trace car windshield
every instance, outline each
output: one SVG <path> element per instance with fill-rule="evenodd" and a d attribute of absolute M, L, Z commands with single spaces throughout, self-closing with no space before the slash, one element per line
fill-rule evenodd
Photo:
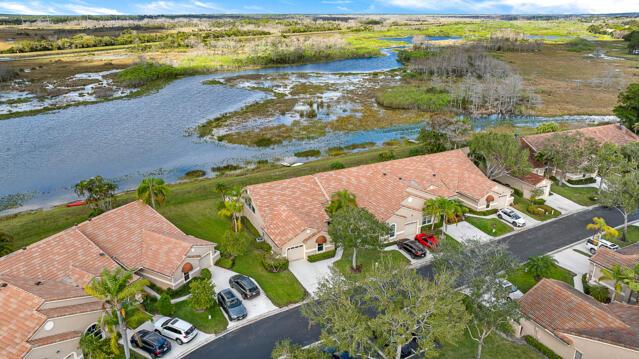
<path fill-rule="evenodd" d="M 195 329 L 194 325 L 193 327 L 192 325 L 185 333 L 186 335 L 190 335 Z"/>
<path fill-rule="evenodd" d="M 519 219 L 521 218 L 517 213 L 513 212 L 512 211 L 511 216 L 514 219 Z"/>
<path fill-rule="evenodd" d="M 510 288 L 510 292 L 513 293 L 518 291 L 518 289 L 515 285 L 511 285 Z"/>
<path fill-rule="evenodd" d="M 148 342 L 157 346 L 161 346 L 164 342 L 165 341 L 164 338 L 159 335 L 155 333 L 151 332 L 152 333 L 147 334 L 145 338 Z"/>

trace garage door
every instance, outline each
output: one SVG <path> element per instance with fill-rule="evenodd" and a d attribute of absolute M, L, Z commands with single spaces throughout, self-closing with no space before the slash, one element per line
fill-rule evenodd
<path fill-rule="evenodd" d="M 303 243 L 302 245 L 291 247 L 287 249 L 287 257 L 289 261 L 297 260 L 299 259 L 303 259 L 305 250 Z"/>

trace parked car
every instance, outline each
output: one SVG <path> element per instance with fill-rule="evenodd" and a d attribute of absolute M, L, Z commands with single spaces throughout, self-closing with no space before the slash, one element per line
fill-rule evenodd
<path fill-rule="evenodd" d="M 231 321 L 238 321 L 243 319 L 247 317 L 247 311 L 245 307 L 240 300 L 228 287 L 217 294 L 217 300 L 219 304 Z"/>
<path fill-rule="evenodd" d="M 239 292 L 243 299 L 249 299 L 254 297 L 259 296 L 260 292 L 259 288 L 253 280 L 247 276 L 239 274 L 232 276 L 229 280 L 229 284 L 231 287 Z"/>
<path fill-rule="evenodd" d="M 131 345 L 141 349 L 146 352 L 150 354 L 152 358 L 157 358 L 163 356 L 171 350 L 171 345 L 169 341 L 165 338 L 157 333 L 148 330 L 140 330 L 133 334 L 130 340 Z"/>
<path fill-rule="evenodd" d="M 327 347 L 327 348 L 322 349 L 322 352 L 327 354 L 330 355 L 330 359 L 355 359 L 355 357 L 353 357 L 347 352 L 346 351 L 340 352 L 336 349 L 331 347 Z"/>
<path fill-rule="evenodd" d="M 430 234 L 420 233 L 415 236 L 415 240 L 423 246 L 431 250 L 435 248 L 437 246 L 438 242 L 437 238 L 434 234 Z"/>
<path fill-rule="evenodd" d="M 620 247 L 616 244 L 606 240 L 596 237 L 598 236 L 594 236 L 586 240 L 586 248 L 588 249 L 590 253 L 594 255 L 599 248 L 599 247 L 603 247 L 616 251 L 620 249 Z"/>
<path fill-rule="evenodd" d="M 503 279 L 499 279 L 499 283 L 505 288 L 509 289 L 509 293 L 508 297 L 512 300 L 518 300 L 522 298 L 523 297 L 523 293 L 513 284 L 507 280 Z"/>
<path fill-rule="evenodd" d="M 178 318 L 161 317 L 154 322 L 155 332 L 175 341 L 181 345 L 189 342 L 197 336 L 198 332 L 194 326 L 187 322 Z"/>
<path fill-rule="evenodd" d="M 498 218 L 503 220 L 511 224 L 516 227 L 523 227 L 527 224 L 526 223 L 525 219 L 513 210 L 509 208 L 503 208 L 498 211 L 497 216 Z"/>
<path fill-rule="evenodd" d="M 426 248 L 418 242 L 414 240 L 407 240 L 398 242 L 398 247 L 406 252 L 413 258 L 422 258 L 426 256 L 427 252 Z"/>

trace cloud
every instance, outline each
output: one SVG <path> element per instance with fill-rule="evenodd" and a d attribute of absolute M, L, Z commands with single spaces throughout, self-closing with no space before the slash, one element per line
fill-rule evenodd
<path fill-rule="evenodd" d="M 208 13 L 212 12 L 219 13 L 227 13 L 238 12 L 226 8 L 216 3 L 193 0 L 188 2 L 160 1 L 153 1 L 148 3 L 138 4 L 136 6 L 141 14 L 185 14 Z"/>
<path fill-rule="evenodd" d="M 70 4 L 62 6 L 71 12 L 71 13 L 81 15 L 121 15 L 122 13 L 114 9 L 100 7 L 96 7 L 88 6 L 77 4 Z"/>
<path fill-rule="evenodd" d="M 337 9 L 341 11 L 345 11 L 344 12 L 351 10 L 347 7 L 341 6 L 337 6 Z"/>
<path fill-rule="evenodd" d="M 49 5 L 45 5 L 38 1 L 16 2 L 12 2 L 0 1 L 0 13 L 16 14 L 31 15 L 49 15 L 56 14 L 56 9 Z"/>
<path fill-rule="evenodd" d="M 60 4 L 56 3 L 52 3 L 46 4 L 40 1 L 12 2 L 0 1 L 0 13 L 4 13 L 30 15 L 54 15 L 58 14 L 73 15 L 114 15 L 121 14 L 118 10 L 110 8 L 92 6 L 82 1 L 73 1 L 69 3 Z"/>
<path fill-rule="evenodd" d="M 597 0 L 477 0 L 450 0 L 445 2 L 436 0 L 377 0 L 377 2 L 386 6 L 418 11 L 446 12 L 453 13 L 520 13 L 524 14 L 537 13 L 557 14 L 566 13 L 608 13 L 635 12 L 639 11 L 639 1 L 635 0 L 619 0 L 612 2 Z"/>

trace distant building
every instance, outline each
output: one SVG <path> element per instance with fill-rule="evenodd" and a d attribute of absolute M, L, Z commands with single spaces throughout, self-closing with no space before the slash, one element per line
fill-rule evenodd
<path fill-rule="evenodd" d="M 590 270 L 588 274 L 591 281 L 596 282 L 605 286 L 614 292 L 614 284 L 609 281 L 600 281 L 599 279 L 603 274 L 603 269 L 611 270 L 613 266 L 618 265 L 627 268 L 633 268 L 639 264 L 639 242 L 614 251 L 604 247 L 600 247 L 594 255 L 589 259 L 590 265 Z M 622 284 L 622 291 L 617 299 L 623 301 L 632 301 L 637 302 L 637 297 L 638 293 L 632 291 L 626 286 Z"/>

